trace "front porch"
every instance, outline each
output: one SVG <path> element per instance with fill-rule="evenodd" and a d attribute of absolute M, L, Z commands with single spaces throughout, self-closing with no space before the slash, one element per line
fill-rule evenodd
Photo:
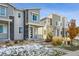
<path fill-rule="evenodd" d="M 12 20 L 6 19 L 1 19 L 0 17 L 0 41 L 5 41 L 10 40 L 10 21 Z"/>
<path fill-rule="evenodd" d="M 42 31 L 42 28 L 43 26 L 39 24 L 35 24 L 31 23 L 25 26 L 27 26 L 27 33 L 26 31 L 27 35 L 26 38 L 30 40 L 38 40 L 41 39 L 39 40 L 43 39 Z M 40 35 L 39 30 L 41 33 Z M 41 29 L 40 29 L 40 28 L 41 28 Z"/>

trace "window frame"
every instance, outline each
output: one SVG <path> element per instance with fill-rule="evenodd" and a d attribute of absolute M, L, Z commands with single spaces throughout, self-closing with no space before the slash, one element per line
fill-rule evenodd
<path fill-rule="evenodd" d="M 0 9 L 3 8 L 5 9 L 5 13 L 4 11 L 5 15 L 1 15 L 0 13 L 0 16 L 6 16 L 6 7 L 2 7 L 1 5 Z"/>
<path fill-rule="evenodd" d="M 18 18 L 21 18 L 21 13 L 18 13 Z"/>
<path fill-rule="evenodd" d="M 23 33 L 23 27 L 19 27 L 19 33 Z"/>
<path fill-rule="evenodd" d="M 38 14 L 36 13 L 32 13 L 32 20 L 35 21 L 37 21 L 38 19 Z M 34 18 L 35 15 L 36 19 L 36 20 Z"/>

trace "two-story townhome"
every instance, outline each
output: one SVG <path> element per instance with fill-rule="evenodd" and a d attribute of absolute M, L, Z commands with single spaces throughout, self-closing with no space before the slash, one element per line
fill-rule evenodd
<path fill-rule="evenodd" d="M 58 14 L 51 14 L 46 17 L 41 19 L 40 23 L 41 23 L 45 26 L 42 28 L 46 28 L 46 29 L 50 26 L 52 28 L 52 32 L 54 36 L 63 36 L 63 37 L 67 36 L 67 31 L 66 33 L 67 27 L 67 18 Z"/>
<path fill-rule="evenodd" d="M 14 17 L 12 17 L 13 15 L 13 10 L 14 10 L 13 6 L 10 5 L 6 3 L 2 3 L 1 5 L 0 3 L 0 41 L 3 41 L 10 40 L 10 39 L 13 34 L 12 30 L 13 31 L 12 29 L 11 31 L 11 29 L 13 25 L 11 24 L 14 24 L 10 22 L 13 22 Z M 11 33 L 12 33 L 12 34 L 11 35 Z"/>
<path fill-rule="evenodd" d="M 40 35 L 38 33 L 40 27 L 42 27 L 44 26 L 39 23 L 40 19 L 40 9 L 27 9 L 25 10 L 24 11 L 24 39 L 28 39 L 26 38 L 33 39 L 41 39 L 43 37 L 41 36 L 40 38 Z"/>
<path fill-rule="evenodd" d="M 39 24 L 40 18 L 40 9 L 27 9 L 21 10 L 16 8 L 10 4 L 6 3 L 1 3 L 0 6 L 0 41 L 12 40 L 27 39 L 37 39 L 41 37 L 39 37 L 40 35 L 38 33 L 39 29 L 38 28 L 43 26 Z"/>

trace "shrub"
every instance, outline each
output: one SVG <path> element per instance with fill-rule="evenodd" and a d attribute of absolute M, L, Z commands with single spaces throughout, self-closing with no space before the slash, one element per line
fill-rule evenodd
<path fill-rule="evenodd" d="M 45 41 L 47 42 L 51 42 L 52 40 L 52 36 L 53 38 L 52 32 L 49 32 L 47 35 L 47 37 Z"/>
<path fill-rule="evenodd" d="M 61 45 L 63 41 L 63 38 L 61 37 L 53 37 L 52 40 L 52 44 L 56 46 L 59 45 Z"/>
<path fill-rule="evenodd" d="M 70 45 L 71 43 L 71 39 L 68 37 L 64 37 L 63 43 L 67 45 Z"/>

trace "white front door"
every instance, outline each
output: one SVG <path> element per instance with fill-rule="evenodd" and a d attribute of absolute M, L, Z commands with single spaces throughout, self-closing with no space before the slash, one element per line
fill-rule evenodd
<path fill-rule="evenodd" d="M 34 38 L 37 39 L 37 28 L 34 28 Z"/>
<path fill-rule="evenodd" d="M 30 38 L 33 38 L 33 27 L 30 27 Z"/>

